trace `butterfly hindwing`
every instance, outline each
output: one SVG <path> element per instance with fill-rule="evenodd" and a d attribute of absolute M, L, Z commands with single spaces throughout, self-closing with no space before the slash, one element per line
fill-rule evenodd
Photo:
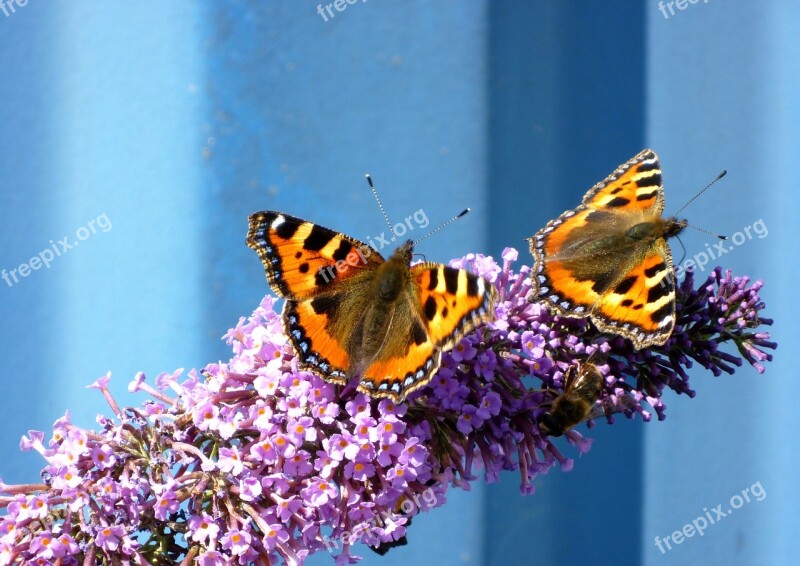
<path fill-rule="evenodd" d="M 374 395 L 391 394 L 404 396 L 428 383 L 432 375 L 440 366 L 441 352 L 448 349 L 482 322 L 490 319 L 494 313 L 493 309 L 496 298 L 496 289 L 484 279 L 465 270 L 434 263 L 422 263 L 410 267 L 411 285 L 404 301 L 398 305 L 397 324 L 393 329 L 400 336 L 405 337 L 400 349 L 385 348 L 385 355 L 379 355 L 364 371 L 364 386 L 366 391 Z"/>
<path fill-rule="evenodd" d="M 258 253 L 265 268 L 270 285 L 282 297 L 297 300 L 332 291 L 344 281 L 365 274 L 384 261 L 378 252 L 362 242 L 318 225 L 280 212 L 266 211 L 251 214 L 247 244 Z"/>
<path fill-rule="evenodd" d="M 671 334 L 675 324 L 675 286 L 671 255 L 668 245 L 664 239 L 660 239 L 653 246 L 645 257 L 636 263 L 632 269 L 624 274 L 614 287 L 608 289 L 594 307 L 595 324 L 602 330 L 619 334 L 631 339 L 640 348 L 663 343 Z"/>
<path fill-rule="evenodd" d="M 301 368 L 311 371 L 332 382 L 342 384 L 346 382 L 346 372 L 349 366 L 349 356 L 343 336 L 336 332 L 334 321 L 339 315 L 341 305 L 337 304 L 335 297 L 318 297 L 298 302 L 288 301 L 284 304 L 283 317 L 285 331 L 300 361 Z"/>
<path fill-rule="evenodd" d="M 496 298 L 496 289 L 484 279 L 466 270 L 433 263 L 417 264 L 411 268 L 412 279 L 417 287 L 418 308 L 427 333 L 437 347 L 449 347 L 491 315 Z"/>

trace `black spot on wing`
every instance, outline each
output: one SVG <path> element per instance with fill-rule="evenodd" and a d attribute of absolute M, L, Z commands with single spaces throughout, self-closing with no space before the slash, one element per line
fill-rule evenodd
<path fill-rule="evenodd" d="M 424 308 L 424 313 L 426 318 L 430 321 L 435 317 L 437 311 L 437 307 L 435 299 L 431 296 L 429 296 L 425 303 Z"/>
<path fill-rule="evenodd" d="M 634 301 L 631 299 L 625 299 L 621 301 L 620 305 L 624 307 L 628 307 L 632 306 Z"/>
<path fill-rule="evenodd" d="M 429 272 L 429 281 L 428 290 L 435 290 L 438 285 L 438 269 L 431 269 Z"/>
<path fill-rule="evenodd" d="M 335 261 L 345 260 L 353 247 L 351 243 L 346 240 L 342 239 L 339 246 L 332 256 Z"/>
<path fill-rule="evenodd" d="M 303 255 L 301 251 L 299 251 L 295 253 L 295 257 L 296 259 L 300 259 L 302 256 Z"/>
<path fill-rule="evenodd" d="M 470 297 L 476 297 L 478 294 L 478 280 L 477 276 L 469 273 L 467 275 L 467 295 Z"/>
<path fill-rule="evenodd" d="M 613 269 L 605 273 L 601 274 L 595 278 L 592 284 L 592 290 L 596 293 L 600 295 L 604 293 L 614 281 L 617 275 L 616 271 Z"/>
<path fill-rule="evenodd" d="M 657 190 L 655 191 L 650 191 L 652 192 L 638 194 L 636 198 L 637 201 L 641 201 L 650 200 L 654 198 L 658 195 L 658 191 Z"/>
<path fill-rule="evenodd" d="M 658 170 L 660 168 L 657 161 L 650 162 L 644 162 L 639 165 L 636 172 L 642 173 L 654 170 Z"/>
<path fill-rule="evenodd" d="M 621 197 L 616 197 L 606 203 L 605 206 L 612 207 L 619 207 L 628 205 L 631 201 L 629 199 Z"/>
<path fill-rule="evenodd" d="M 315 276 L 315 283 L 317 287 L 324 287 L 333 283 L 337 275 L 337 270 L 333 266 L 329 266 L 324 268 L 320 268 L 317 272 Z"/>
<path fill-rule="evenodd" d="M 414 321 L 411 332 L 412 338 L 416 345 L 420 345 L 426 342 L 428 338 L 426 331 L 418 321 Z"/>
<path fill-rule="evenodd" d="M 300 223 L 294 220 L 287 219 L 278 226 L 275 230 L 276 235 L 280 238 L 286 240 L 290 239 L 293 237 L 300 225 Z"/>
<path fill-rule="evenodd" d="M 454 268 L 448 267 L 444 267 L 443 269 L 447 292 L 451 294 L 455 294 L 458 289 L 458 280 L 459 270 Z"/>
<path fill-rule="evenodd" d="M 664 297 L 668 296 L 672 293 L 672 289 L 665 285 L 657 285 L 649 289 L 648 294 L 647 301 L 651 303 L 656 302 Z"/>
<path fill-rule="evenodd" d="M 304 274 L 308 272 L 309 270 L 309 263 L 307 262 L 305 262 L 301 264 L 300 265 L 298 268 L 299 271 Z"/>
<path fill-rule="evenodd" d="M 314 298 L 311 302 L 311 306 L 316 314 L 326 314 L 336 310 L 339 304 L 338 300 L 334 297 L 327 297 L 323 296 Z"/>
<path fill-rule="evenodd" d="M 335 237 L 335 233 L 325 228 L 323 228 L 315 224 L 309 234 L 304 241 L 303 248 L 309 251 L 319 251 L 323 248 Z"/>
<path fill-rule="evenodd" d="M 636 181 L 637 186 L 640 187 L 661 186 L 662 180 L 662 176 L 660 172 L 656 172 L 649 175 L 641 178 Z"/>
<path fill-rule="evenodd" d="M 671 302 L 667 302 L 667 303 L 655 311 L 650 315 L 651 320 L 656 324 L 660 323 L 666 318 L 672 314 L 673 310 L 673 305 Z"/>
<path fill-rule="evenodd" d="M 443 309 L 442 313 L 442 317 L 445 319 L 447 318 L 449 313 L 449 309 L 445 306 Z"/>
<path fill-rule="evenodd" d="M 614 289 L 614 293 L 622 295 L 626 294 L 633 286 L 636 282 L 639 276 L 632 275 L 622 280 Z"/>
<path fill-rule="evenodd" d="M 651 278 L 653 277 L 662 271 L 666 269 L 666 264 L 661 262 L 651 267 L 646 269 L 644 272 L 647 278 Z"/>

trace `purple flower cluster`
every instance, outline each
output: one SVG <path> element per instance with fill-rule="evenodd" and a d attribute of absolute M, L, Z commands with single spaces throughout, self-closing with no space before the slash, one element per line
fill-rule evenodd
<path fill-rule="evenodd" d="M 299 564 L 318 550 L 334 553 L 339 564 L 356 562 L 350 550 L 357 541 L 383 549 L 402 541 L 413 515 L 444 504 L 449 486 L 467 488 L 480 472 L 491 483 L 504 470 L 519 470 L 522 493 L 532 493 L 534 477 L 557 463 L 567 470 L 573 465 L 539 429 L 537 422 L 562 387 L 566 370 L 579 363 L 598 360 L 606 384 L 600 401 L 609 411 L 650 418 L 648 406 L 663 418 L 662 392 L 665 387 L 692 395 L 685 370 L 695 361 L 714 372 L 731 372 L 743 360 L 719 348 L 732 341 L 741 355 L 761 372 L 774 344 L 759 328 L 772 322 L 761 317 L 760 285 L 716 271 L 696 290 L 690 273 L 678 289 L 678 326 L 665 346 L 636 352 L 627 341 L 602 334 L 585 321 L 552 316 L 541 304 L 527 302 L 530 289 L 529 266 L 511 271 L 518 252 L 506 249 L 501 267 L 489 257 L 471 255 L 451 265 L 470 269 L 494 282 L 499 292 L 496 321 L 479 328 L 447 353 L 431 384 L 402 404 L 355 395 L 340 400 L 336 388 L 310 373 L 299 370 L 270 297 L 225 335 L 235 354 L 228 364 L 210 364 L 200 372 L 160 374 L 151 387 L 139 373 L 129 387 L 154 398 L 137 408 L 120 409 L 109 392 L 107 375 L 93 385 L 107 398 L 115 417 L 101 420 L 98 433 L 73 426 L 68 415 L 56 422 L 51 440 L 34 431 L 22 440 L 22 450 L 36 450 L 46 459 L 42 484 L 0 485 L 0 503 L 8 512 L 0 521 L 0 563 L 87 564 L 126 561 L 141 564 Z M 583 452 L 589 442 L 573 429 L 565 434 Z"/>

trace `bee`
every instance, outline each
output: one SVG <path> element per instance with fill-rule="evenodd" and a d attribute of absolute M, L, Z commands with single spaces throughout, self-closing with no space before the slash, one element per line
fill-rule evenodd
<path fill-rule="evenodd" d="M 595 364 L 586 363 L 580 369 L 576 366 L 570 366 L 565 374 L 564 392 L 553 401 L 550 411 L 543 414 L 539 421 L 539 429 L 543 435 L 559 437 L 578 424 L 586 420 L 597 417 L 603 414 L 603 408 L 595 406 L 601 394 L 604 383 L 604 378 Z"/>

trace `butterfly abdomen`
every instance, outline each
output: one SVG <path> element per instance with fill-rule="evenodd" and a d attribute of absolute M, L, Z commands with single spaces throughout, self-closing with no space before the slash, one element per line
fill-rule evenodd
<path fill-rule="evenodd" d="M 387 351 L 394 346 L 402 349 L 406 347 L 407 340 L 388 339 L 388 334 L 394 329 L 407 327 L 407 314 L 399 305 L 405 299 L 404 294 L 411 286 L 409 264 L 412 256 L 413 242 L 409 241 L 402 246 L 384 263 L 378 267 L 368 292 L 374 298 L 370 305 L 362 315 L 361 323 L 352 336 L 350 347 L 350 354 L 353 365 L 351 371 L 357 371 L 378 357 L 399 354 L 401 350 L 397 352 Z M 412 339 L 419 343 L 426 338 L 423 328 L 416 324 L 411 327 Z"/>

